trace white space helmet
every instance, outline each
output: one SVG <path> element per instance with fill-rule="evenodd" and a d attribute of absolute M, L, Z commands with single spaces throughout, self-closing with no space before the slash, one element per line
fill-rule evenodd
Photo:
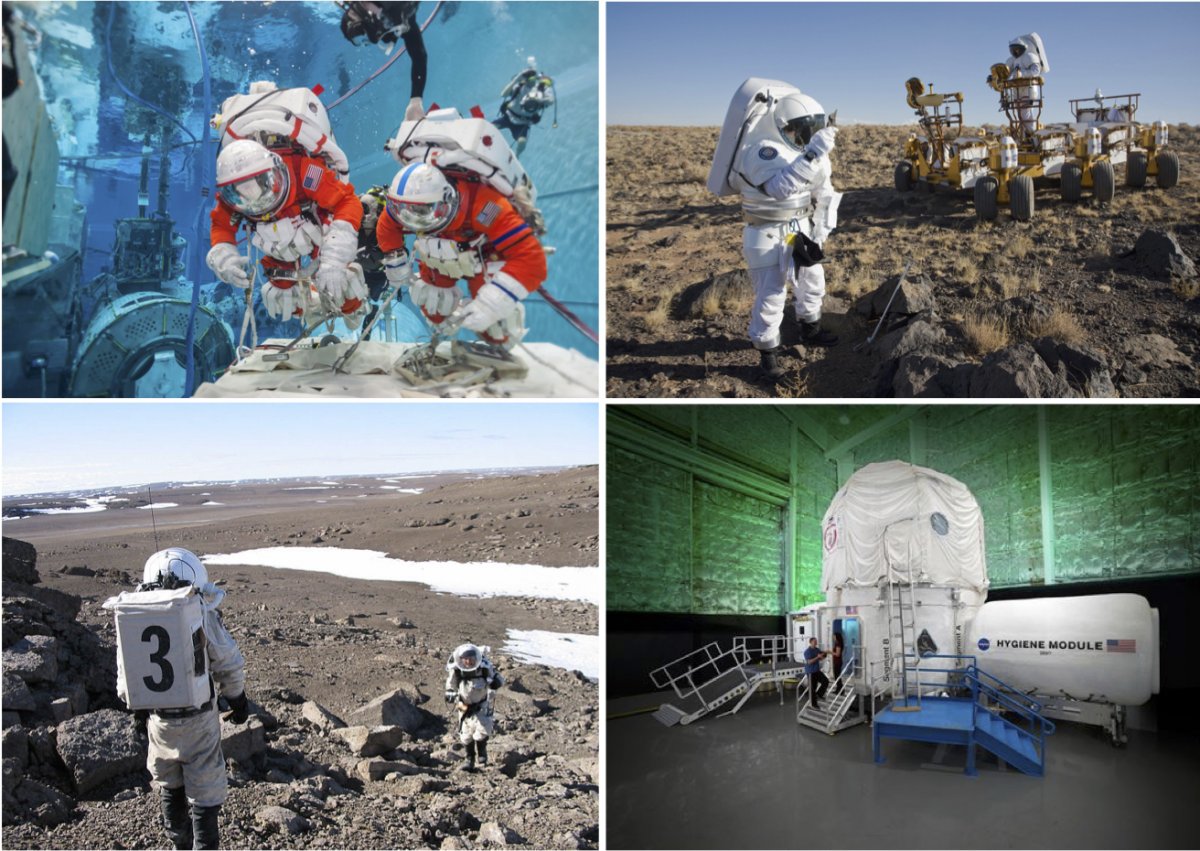
<path fill-rule="evenodd" d="M 389 215 L 403 227 L 417 233 L 435 233 L 445 227 L 456 215 L 460 200 L 459 193 L 437 167 L 423 163 L 412 163 L 405 166 L 395 175 L 388 189 L 386 207 Z"/>
<path fill-rule="evenodd" d="M 251 217 L 263 216 L 277 210 L 288 196 L 290 188 L 290 174 L 281 157 L 254 140 L 240 139 L 225 146 L 218 156 L 216 173 L 218 194 L 230 206 L 244 215 Z"/>
<path fill-rule="evenodd" d="M 156 553 L 147 559 L 143 573 L 143 584 L 160 583 L 169 586 L 181 583 L 201 587 L 208 583 L 207 571 L 202 562 L 190 551 L 180 548 L 167 548 Z M 168 575 L 174 579 L 167 580 Z"/>
<path fill-rule="evenodd" d="M 773 115 L 776 127 L 785 142 L 790 146 L 803 151 L 815 132 L 825 127 L 826 119 L 823 107 L 814 99 L 801 93 L 792 93 L 782 96 L 775 106 Z"/>
<path fill-rule="evenodd" d="M 463 673 L 470 673 L 478 670 L 482 662 L 482 652 L 475 644 L 467 643 L 456 648 L 453 653 L 452 660 L 453 666 Z"/>

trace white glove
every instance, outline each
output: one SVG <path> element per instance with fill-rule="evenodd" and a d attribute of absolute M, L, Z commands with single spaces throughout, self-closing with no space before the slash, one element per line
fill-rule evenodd
<path fill-rule="evenodd" d="M 424 313 L 432 321 L 440 323 L 454 311 L 459 299 L 459 292 L 457 286 L 444 288 L 431 285 L 422 280 L 418 280 L 411 285 L 410 292 L 413 301 Z"/>
<path fill-rule="evenodd" d="M 302 310 L 304 304 L 302 288 L 306 285 L 302 283 L 296 283 L 286 288 L 280 287 L 271 282 L 266 282 L 262 288 L 262 298 L 264 306 L 271 317 L 281 320 L 291 319 L 299 306 Z"/>
<path fill-rule="evenodd" d="M 423 107 L 422 97 L 412 97 L 406 109 L 405 116 L 405 121 L 414 121 L 419 120 L 425 117 L 425 111 Z"/>
<path fill-rule="evenodd" d="M 402 249 L 386 254 L 382 261 L 383 270 L 390 285 L 398 289 L 410 284 L 412 280 L 412 267 L 408 253 Z"/>
<path fill-rule="evenodd" d="M 319 255 L 320 263 L 315 276 L 315 282 L 319 291 L 323 294 L 329 296 L 335 304 L 341 304 L 346 297 L 352 275 L 347 265 L 354 261 L 358 250 L 358 235 L 356 229 L 348 223 L 340 220 L 334 220 L 325 233 Z"/>
<path fill-rule="evenodd" d="M 484 340 L 495 345 L 499 345 L 509 351 L 526 336 L 528 330 L 525 324 L 524 304 L 518 301 L 513 312 L 506 318 L 490 326 L 485 330 L 479 333 Z"/>
<path fill-rule="evenodd" d="M 806 148 L 806 153 L 812 154 L 816 158 L 826 156 L 834 149 L 836 136 L 838 131 L 838 127 L 825 127 L 815 133 Z"/>
<path fill-rule="evenodd" d="M 485 284 L 472 300 L 460 310 L 461 325 L 472 331 L 483 332 L 493 325 L 509 317 L 516 309 L 521 300 L 529 293 L 510 278 L 502 284 L 494 280 Z"/>
<path fill-rule="evenodd" d="M 830 233 L 829 229 L 819 225 L 815 227 L 811 239 L 820 246 L 823 246 Z"/>
<path fill-rule="evenodd" d="M 206 263 L 219 279 L 227 284 L 245 289 L 249 287 L 250 283 L 247 271 L 248 260 L 240 252 L 234 244 L 222 242 L 212 246 L 206 257 Z"/>

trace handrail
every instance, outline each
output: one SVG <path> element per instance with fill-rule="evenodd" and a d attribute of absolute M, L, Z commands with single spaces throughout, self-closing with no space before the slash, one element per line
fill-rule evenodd
<path fill-rule="evenodd" d="M 989 696 L 1008 707 L 1032 722 L 1038 721 L 1045 733 L 1054 733 L 1057 727 L 1053 722 L 1041 715 L 1042 704 L 1010 686 L 998 678 L 980 669 L 975 665 L 970 665 L 963 674 Z M 1006 689 L 1006 693 L 983 681 L 979 675 L 987 677 Z M 1018 694 L 1029 706 L 1024 706 L 1012 697 Z"/>

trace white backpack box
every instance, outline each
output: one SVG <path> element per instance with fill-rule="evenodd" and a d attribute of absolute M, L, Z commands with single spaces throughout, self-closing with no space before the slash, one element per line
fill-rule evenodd
<path fill-rule="evenodd" d="M 197 709 L 212 698 L 204 623 L 205 614 L 200 595 L 190 585 L 178 589 L 125 592 L 106 601 L 102 607 L 115 611 L 118 663 L 117 693 L 131 710 Z"/>

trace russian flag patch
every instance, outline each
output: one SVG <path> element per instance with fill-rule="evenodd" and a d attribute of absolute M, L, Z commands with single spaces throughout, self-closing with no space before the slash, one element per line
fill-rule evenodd
<path fill-rule="evenodd" d="M 502 209 L 495 203 L 490 201 L 477 213 L 476 221 L 485 227 L 490 226 Z"/>
<path fill-rule="evenodd" d="M 315 191 L 319 185 L 323 177 L 324 171 L 319 165 L 313 164 L 307 167 L 304 173 L 302 184 L 304 188 L 310 191 Z"/>

